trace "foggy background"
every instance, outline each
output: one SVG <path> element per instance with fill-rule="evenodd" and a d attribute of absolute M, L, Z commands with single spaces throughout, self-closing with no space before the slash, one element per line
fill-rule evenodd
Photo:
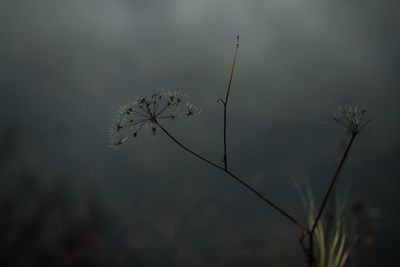
<path fill-rule="evenodd" d="M 293 183 L 308 180 L 319 204 L 347 136 L 343 131 L 317 122 L 332 122 L 332 112 L 337 106 L 346 104 L 367 105 L 378 126 L 357 138 L 339 181 L 339 192 L 350 186 L 349 204 L 360 201 L 366 208 L 360 231 L 368 238 L 351 257 L 353 266 L 398 266 L 400 209 L 398 158 L 399 147 L 400 21 L 398 1 L 326 0 L 272 0 L 268 1 L 188 0 L 158 1 L 98 0 L 42 1 L 0 0 L 0 266 L 306 266 L 298 240 L 300 232 L 290 222 L 226 175 L 187 154 L 160 132 L 153 136 L 149 130 L 129 140 L 116 151 L 110 149 L 108 132 L 120 106 L 137 96 L 158 88 L 181 90 L 190 96 L 191 101 L 202 108 L 202 114 L 189 119 L 181 118 L 165 125 L 180 140 L 215 161 L 222 160 L 222 133 L 223 106 L 215 101 L 225 92 L 237 33 L 241 42 L 228 110 L 228 146 L 231 170 L 304 222 L 305 213 Z"/>

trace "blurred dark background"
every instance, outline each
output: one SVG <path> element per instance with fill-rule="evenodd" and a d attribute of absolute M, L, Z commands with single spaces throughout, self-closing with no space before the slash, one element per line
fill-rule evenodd
<path fill-rule="evenodd" d="M 359 137 L 342 174 L 337 193 L 350 186 L 349 203 L 364 203 L 366 215 L 362 218 L 368 240 L 359 246 L 351 257 L 352 266 L 398 266 L 400 227 L 399 137 L 400 35 L 399 1 L 327 0 L 273 0 L 269 1 L 187 0 L 158 1 L 100 0 L 40 1 L 0 0 L 0 266 L 304 266 L 305 261 L 298 243 L 299 231 L 288 221 L 228 177 L 186 154 L 160 132 L 154 136 L 149 132 L 129 141 L 116 151 L 110 149 L 108 133 L 120 105 L 127 103 L 136 96 L 160 87 L 185 91 L 202 110 L 200 116 L 175 121 L 167 126 L 178 137 L 215 161 L 222 159 L 222 105 L 215 102 L 225 91 L 237 33 L 242 38 L 229 107 L 229 150 L 233 171 L 302 220 L 306 217 L 293 183 L 308 180 L 317 199 L 321 199 L 346 137 L 343 131 L 317 122 L 331 122 L 332 111 L 340 104 L 361 104 L 369 106 L 377 127 Z"/>

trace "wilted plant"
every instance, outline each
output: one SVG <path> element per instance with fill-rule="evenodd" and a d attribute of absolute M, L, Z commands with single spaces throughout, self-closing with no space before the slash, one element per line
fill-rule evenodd
<path fill-rule="evenodd" d="M 116 148 L 126 141 L 130 135 L 136 137 L 142 128 L 150 128 L 154 134 L 159 129 L 165 134 L 174 142 L 183 149 L 199 159 L 227 174 L 246 188 L 256 195 L 267 204 L 289 220 L 301 230 L 301 243 L 307 257 L 309 266 L 315 266 L 315 259 L 314 239 L 317 240 L 317 245 L 321 244 L 322 232 L 320 220 L 328 200 L 331 194 L 340 172 L 347 157 L 354 140 L 359 133 L 372 127 L 371 120 L 366 120 L 366 116 L 367 109 L 354 106 L 339 107 L 334 113 L 334 119 L 338 122 L 340 127 L 347 129 L 352 134 L 344 153 L 341 158 L 320 207 L 317 211 L 313 202 L 307 226 L 301 223 L 293 216 L 235 174 L 228 167 L 227 138 L 227 109 L 231 87 L 239 46 L 239 36 L 237 36 L 237 41 L 231 71 L 229 77 L 225 98 L 219 98 L 218 102 L 222 103 L 224 107 L 224 116 L 223 127 L 224 131 L 223 146 L 223 164 L 211 160 L 195 151 L 181 142 L 160 123 L 165 119 L 173 120 L 179 116 L 184 116 L 189 117 L 199 113 L 200 109 L 194 105 L 185 101 L 185 96 L 182 92 L 161 90 L 157 90 L 147 96 L 138 97 L 129 104 L 121 107 L 114 125 L 110 130 L 111 140 L 111 147 Z M 340 228 L 336 237 L 342 242 L 343 238 Z M 307 236 L 309 241 L 307 246 L 304 241 Z M 342 257 L 338 262 L 345 262 Z"/>

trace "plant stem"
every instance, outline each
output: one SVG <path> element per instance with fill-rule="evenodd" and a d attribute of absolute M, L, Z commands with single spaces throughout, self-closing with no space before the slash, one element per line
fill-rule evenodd
<path fill-rule="evenodd" d="M 317 216 L 311 229 L 310 235 L 311 234 L 312 235 L 313 234 L 322 215 L 329 198 L 329 197 L 333 190 L 339 175 L 346 160 L 348 156 L 351 147 L 357 134 L 358 133 L 353 133 L 348 143 L 344 153 L 340 160 L 336 170 L 332 178 L 328 189 L 325 194 L 322 204 L 320 208 Z"/>
<path fill-rule="evenodd" d="M 159 123 L 156 121 L 155 123 L 159 126 L 162 131 L 173 141 L 182 148 L 193 155 L 211 165 L 214 167 L 223 171 L 225 171 L 225 169 L 217 164 L 206 158 L 202 156 L 196 152 L 184 145 L 180 142 L 170 133 Z"/>
<path fill-rule="evenodd" d="M 233 178 L 242 185 L 255 194 L 265 202 L 277 211 L 283 215 L 298 227 L 305 233 L 310 233 L 310 230 L 287 212 L 285 211 L 270 200 L 264 196 L 259 192 L 230 171 L 206 158 L 202 156 L 188 147 L 184 145 L 179 141 L 160 124 L 157 122 L 155 122 L 164 133 L 174 142 L 179 146 L 191 154 L 207 163 L 212 166 L 224 172 Z"/>
<path fill-rule="evenodd" d="M 347 145 L 344 153 L 340 160 L 332 179 L 323 199 L 323 201 L 311 229 L 308 234 L 309 240 L 308 249 L 306 254 L 308 261 L 308 266 L 311 267 L 315 266 L 314 249 L 314 242 L 313 238 L 314 236 L 315 230 L 321 218 L 327 204 L 330 196 L 332 193 L 340 173 L 348 156 L 351 147 L 358 133 L 359 132 L 353 132 L 349 141 Z"/>
<path fill-rule="evenodd" d="M 228 168 L 227 146 L 227 106 L 229 98 L 230 90 L 234 72 L 235 68 L 238 51 L 239 45 L 239 35 L 237 35 L 237 41 L 234 56 L 228 84 L 225 100 L 223 101 L 222 102 L 224 106 L 224 159 L 224 168 L 226 172 Z"/>

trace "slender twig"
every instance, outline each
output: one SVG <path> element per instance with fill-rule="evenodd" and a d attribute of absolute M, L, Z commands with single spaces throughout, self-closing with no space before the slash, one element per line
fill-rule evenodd
<path fill-rule="evenodd" d="M 155 122 L 162 131 L 173 141 L 182 148 L 193 155 L 211 165 L 214 167 L 223 171 L 225 171 L 225 169 L 217 164 L 206 158 L 188 147 L 184 145 L 179 141 L 157 121 Z"/>
<path fill-rule="evenodd" d="M 229 175 L 248 189 L 254 193 L 265 202 L 267 203 L 276 210 L 280 213 L 286 217 L 296 225 L 304 232 L 309 232 L 309 229 L 288 213 L 281 208 L 275 204 L 270 200 L 265 197 L 260 193 L 242 180 L 229 171 L 224 171 Z"/>
<path fill-rule="evenodd" d="M 317 227 L 330 196 L 333 191 L 339 175 L 348 156 L 351 147 L 358 133 L 359 132 L 353 132 L 344 152 L 343 156 L 341 158 L 329 185 L 328 189 L 325 194 L 323 201 L 313 224 L 308 234 L 309 240 L 307 255 L 308 261 L 308 266 L 313 267 L 315 263 L 314 252 L 314 243 L 313 239 L 316 227 Z M 300 239 L 303 240 L 304 236 Z"/>
<path fill-rule="evenodd" d="M 237 35 L 237 39 L 235 51 L 232 65 L 227 89 L 225 99 L 224 101 L 220 101 L 223 103 L 224 107 L 224 158 L 223 156 L 224 164 L 224 168 L 227 172 L 228 168 L 227 145 L 227 108 L 230 92 L 231 85 L 235 68 L 238 51 L 239 45 L 239 35 Z"/>
<path fill-rule="evenodd" d="M 331 182 L 327 191 L 326 192 L 322 203 L 317 216 L 311 229 L 310 235 L 311 234 L 313 234 L 321 217 L 326 205 L 330 195 L 335 185 L 339 175 L 346 160 L 348 156 L 351 147 L 357 134 L 358 133 L 352 133 L 350 140 L 348 143 L 344 153 L 340 160 L 336 170 L 331 180 Z"/>
<path fill-rule="evenodd" d="M 174 142 L 179 146 L 191 154 L 207 163 L 212 166 L 224 172 L 233 178 L 242 185 L 255 194 L 261 199 L 277 211 L 283 215 L 302 230 L 304 232 L 309 234 L 310 230 L 287 212 L 282 209 L 269 199 L 264 196 L 259 192 L 240 178 L 231 172 L 227 170 L 223 167 L 215 163 L 203 156 L 196 152 L 179 141 L 168 131 L 158 122 L 155 122 L 162 131 Z"/>

